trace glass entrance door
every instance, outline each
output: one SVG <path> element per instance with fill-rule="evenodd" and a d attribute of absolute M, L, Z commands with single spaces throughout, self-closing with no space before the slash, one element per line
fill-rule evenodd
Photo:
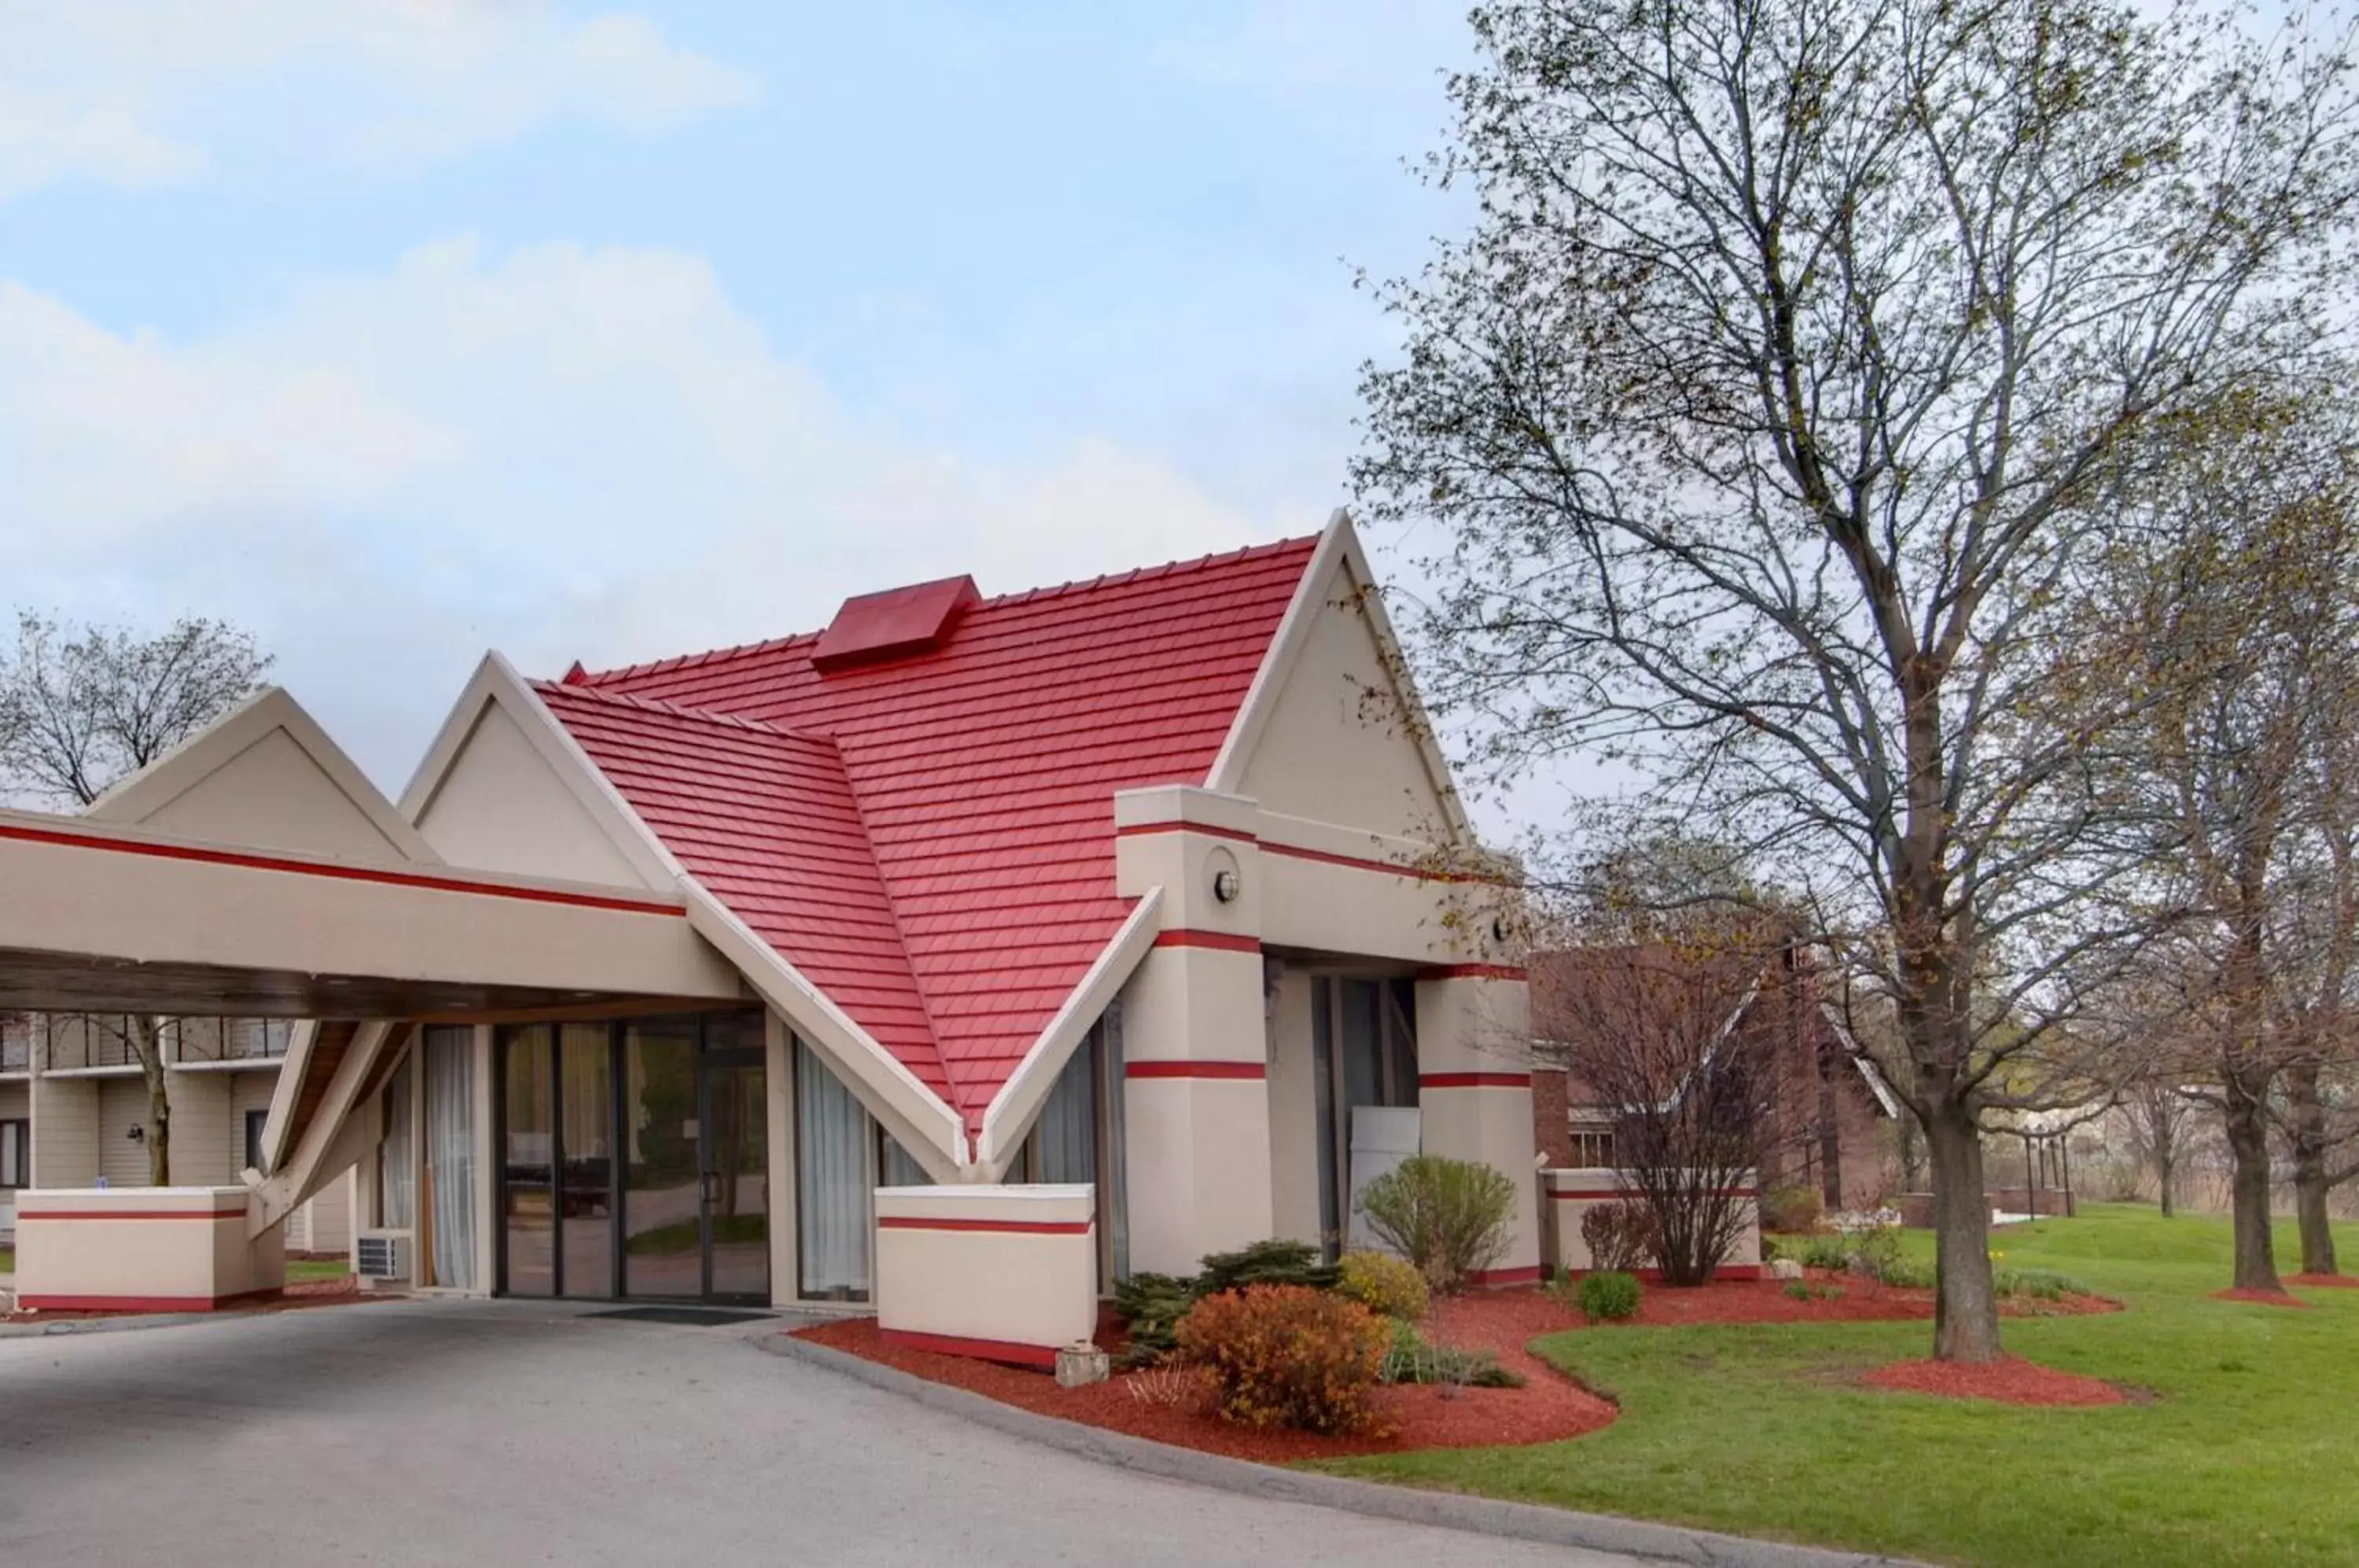
<path fill-rule="evenodd" d="M 766 1109 L 762 1020 L 758 1014 L 670 1018 L 609 1025 L 527 1026 L 502 1031 L 500 1083 L 503 1105 L 501 1285 L 509 1295 L 760 1301 L 769 1301 Z"/>
<path fill-rule="evenodd" d="M 701 1062 L 701 1145 L 703 1219 L 703 1294 L 712 1300 L 767 1302 L 770 1296 L 766 1073 L 759 1051 L 708 1051 Z"/>

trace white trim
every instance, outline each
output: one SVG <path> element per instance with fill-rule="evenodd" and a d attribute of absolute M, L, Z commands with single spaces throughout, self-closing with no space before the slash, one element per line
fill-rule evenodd
<path fill-rule="evenodd" d="M 1903 1108 L 1897 1095 L 1886 1081 L 1881 1071 L 1862 1046 L 1832 1004 L 1821 998 L 1820 1007 L 1822 1017 L 1837 1036 L 1887 1117 L 1897 1120 L 1902 1116 Z"/>
<path fill-rule="evenodd" d="M 423 820 L 479 724 L 487 704 L 496 705 L 511 718 L 561 784 L 576 799 L 648 888 L 670 891 L 686 876 L 682 868 L 513 666 L 495 650 L 486 654 L 399 800 L 399 811 L 412 822 Z"/>
<path fill-rule="evenodd" d="M 439 866 L 443 862 L 407 817 L 379 792 L 344 752 L 287 691 L 275 686 L 263 691 L 142 769 L 115 783 L 82 814 L 88 819 L 122 825 L 140 825 L 276 731 L 282 731 L 369 822 L 396 855 L 411 863 Z M 282 848 L 257 840 L 252 848 Z"/>
<path fill-rule="evenodd" d="M 918 1135 L 903 1143 L 924 1164 L 928 1149 L 948 1158 L 954 1179 L 963 1179 L 972 1162 L 961 1116 L 879 1042 L 701 885 L 683 874 L 691 926 L 734 964 L 756 994 L 783 1018 L 798 1036 L 828 1059 L 874 1117 Z"/>
<path fill-rule="evenodd" d="M 1442 805 L 1452 841 L 1471 846 L 1476 839 L 1437 743 L 1430 719 L 1409 677 L 1374 575 L 1347 510 L 1333 512 L 1203 785 L 1207 789 L 1242 795 L 1251 759 L 1284 694 L 1285 685 L 1314 633 L 1318 618 L 1328 610 L 1327 586 L 1340 570 L 1350 575 L 1368 626 L 1430 784 Z"/>
<path fill-rule="evenodd" d="M 1070 1058 L 1152 947 L 1159 930 L 1163 888 L 1150 887 L 999 1090 L 983 1116 L 979 1161 L 999 1175 L 1021 1145 Z M 1003 1140 L 1000 1129 L 1010 1125 L 1016 1129 Z"/>
<path fill-rule="evenodd" d="M 336 1067 L 315 1114 L 286 1160 L 274 1161 L 271 1173 L 255 1184 L 248 1219 L 248 1236 L 258 1236 L 282 1222 L 325 1183 L 318 1174 L 340 1146 L 351 1146 L 355 1162 L 368 1129 L 355 1118 L 361 1087 L 369 1081 L 388 1040 L 397 1033 L 415 1033 L 415 1028 L 405 1023 L 374 1021 L 360 1024 Z M 287 1074 L 277 1083 L 264 1135 L 266 1157 L 275 1152 L 271 1147 L 292 1106 L 295 1075 Z M 340 1173 L 346 1165 L 336 1165 L 332 1173 Z"/>

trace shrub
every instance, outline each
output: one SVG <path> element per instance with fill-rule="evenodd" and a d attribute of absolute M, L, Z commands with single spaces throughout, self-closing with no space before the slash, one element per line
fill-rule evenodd
<path fill-rule="evenodd" d="M 2086 1294 L 2084 1288 L 2068 1277 L 2049 1271 L 2034 1269 L 2017 1270 L 2002 1269 L 1995 1272 L 1994 1281 L 1995 1292 L 2000 1296 L 2022 1295 L 2050 1302 L 2060 1301 L 2067 1293 Z"/>
<path fill-rule="evenodd" d="M 1114 1284 L 1114 1310 L 1130 1336 L 1130 1347 L 1123 1356 L 1123 1366 L 1152 1366 L 1176 1350 L 1180 1322 L 1196 1303 L 1196 1280 L 1185 1280 L 1167 1273 L 1132 1273 L 1131 1277 Z"/>
<path fill-rule="evenodd" d="M 1236 1251 L 1206 1255 L 1201 1260 L 1201 1271 L 1194 1282 L 1195 1294 L 1201 1297 L 1223 1293 L 1258 1284 L 1289 1285 L 1321 1290 L 1334 1290 L 1340 1275 L 1337 1267 L 1321 1262 L 1319 1247 L 1310 1243 L 1274 1239 L 1254 1243 Z"/>
<path fill-rule="evenodd" d="M 1577 1291 L 1577 1302 L 1582 1312 L 1593 1321 L 1622 1321 L 1635 1317 L 1639 1310 L 1642 1293 L 1639 1280 L 1626 1272 L 1603 1271 L 1591 1273 L 1582 1278 Z"/>
<path fill-rule="evenodd" d="M 1849 1238 L 1839 1236 L 1813 1236 L 1805 1239 L 1799 1249 L 1799 1259 L 1806 1267 L 1832 1270 L 1843 1270 L 1849 1268 L 1852 1249 Z"/>
<path fill-rule="evenodd" d="M 1148 1407 L 1179 1410 L 1200 1410 L 1211 1405 L 1212 1381 L 1205 1368 L 1176 1361 L 1136 1371 L 1123 1380 L 1135 1402 Z"/>
<path fill-rule="evenodd" d="M 1515 1205 L 1515 1186 L 1506 1175 L 1485 1164 L 1418 1154 L 1366 1184 L 1360 1203 L 1373 1231 L 1418 1269 L 1434 1292 L 1450 1294 L 1463 1287 L 1467 1277 L 1495 1263 L 1506 1249 L 1507 1223 Z"/>
<path fill-rule="evenodd" d="M 1769 1188 L 1760 1199 L 1761 1222 L 1765 1228 L 1788 1234 L 1804 1234 L 1813 1231 L 1822 1223 L 1824 1213 L 1822 1197 L 1816 1189 L 1799 1184 L 1785 1184 Z"/>
<path fill-rule="evenodd" d="M 1652 1211 L 1643 1201 L 1625 1200 L 1593 1205 L 1582 1216 L 1581 1230 L 1593 1269 L 1627 1272 L 1654 1262 L 1658 1242 L 1658 1229 Z"/>
<path fill-rule="evenodd" d="M 1782 1292 L 1788 1299 L 1799 1301 L 1808 1301 L 1812 1299 L 1813 1293 L 1810 1286 L 1807 1281 L 1797 1279 L 1787 1282 Z"/>
<path fill-rule="evenodd" d="M 1430 1291 L 1423 1276 L 1411 1265 L 1391 1255 L 1364 1250 L 1347 1254 L 1341 1259 L 1337 1292 L 1359 1302 L 1382 1316 L 1411 1323 L 1423 1318 L 1430 1305 Z"/>
<path fill-rule="evenodd" d="M 1147 1366 L 1165 1358 L 1176 1349 L 1176 1328 L 1196 1302 L 1195 1281 L 1164 1274 L 1141 1272 L 1115 1284 L 1114 1307 L 1125 1323 L 1130 1346 L 1122 1358 L 1125 1366 Z"/>
<path fill-rule="evenodd" d="M 1425 1384 L 1455 1387 L 1520 1388 L 1527 1381 L 1521 1374 L 1500 1365 L 1493 1352 L 1436 1345 L 1428 1343 L 1415 1323 L 1395 1320 L 1392 1329 L 1392 1343 L 1384 1359 L 1379 1379 L 1387 1384 Z"/>
<path fill-rule="evenodd" d="M 1217 1384 L 1220 1411 L 1227 1420 L 1256 1427 L 1289 1426 L 1324 1434 L 1365 1429 L 1374 1415 L 1367 1396 L 1376 1381 L 1393 1336 L 1384 1322 L 1358 1303 L 1331 1293 L 1300 1286 L 1266 1284 L 1203 1297 L 1180 1323 L 1177 1338 L 1181 1350 L 1208 1369 Z"/>
<path fill-rule="evenodd" d="M 1897 1227 L 1877 1225 L 1853 1232 L 1848 1238 L 1850 1250 L 1849 1266 L 1852 1272 L 1884 1284 L 1894 1284 L 1907 1264 L 1902 1249 L 1901 1234 Z"/>

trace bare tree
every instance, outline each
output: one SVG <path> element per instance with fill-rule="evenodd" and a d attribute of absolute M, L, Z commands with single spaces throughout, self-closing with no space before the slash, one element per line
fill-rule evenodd
<path fill-rule="evenodd" d="M 1927 1133 L 1938 1226 L 1937 1356 L 1976 1362 L 1999 1356 L 1979 1122 L 2071 1000 L 2056 962 L 2111 940 L 2075 912 L 2115 871 L 2084 853 L 2094 805 L 2076 791 L 2106 713 L 2052 726 L 2035 700 L 2049 667 L 2061 575 L 2105 533 L 2093 494 L 2123 441 L 2308 346 L 2332 298 L 2355 176 L 2343 44 L 2263 46 L 2189 9 L 2158 22 L 2105 0 L 1502 0 L 1473 13 L 1482 62 L 1452 79 L 1457 131 L 1435 174 L 1480 201 L 1476 231 L 1382 297 L 1407 325 L 1406 359 L 1364 376 L 1370 447 L 1354 477 L 1372 514 L 1444 531 L 1419 639 L 1438 707 L 1485 733 L 1479 757 L 1513 774 L 1563 754 L 1606 754 L 1645 775 L 1662 820 L 1704 823 L 1808 890 L 1857 971 L 1897 1017 L 1908 1060 L 1895 1082 Z"/>
<path fill-rule="evenodd" d="M 248 633 L 219 621 L 186 617 L 152 638 L 121 628 L 65 626 L 36 614 L 22 613 L 14 653 L 0 652 L 0 784 L 54 804 L 86 809 L 116 782 L 151 764 L 254 693 L 269 665 Z M 152 1180 L 158 1186 L 169 1181 L 169 1105 L 161 1044 L 165 1021 L 135 1014 L 125 1025 L 143 1071 L 149 1104 L 146 1135 Z"/>
<path fill-rule="evenodd" d="M 2320 1087 L 2345 1048 L 2353 917 L 2359 916 L 2348 771 L 2359 714 L 2359 431 L 2339 412 L 2340 388 L 2279 386 L 2195 418 L 2155 425 L 2118 500 L 2124 525 L 2077 603 L 2074 684 L 2148 693 L 2107 790 L 2121 820 L 2155 844 L 2146 897 L 2173 911 L 2171 940 L 2154 953 L 2150 1031 L 2169 1070 L 2190 1081 L 2183 1047 L 2191 1036 L 2211 1045 L 2198 1096 L 2217 1105 L 2230 1155 L 2236 1288 L 2278 1290 L 2272 1227 L 2272 1130 L 2290 1139 L 2317 1230 L 2323 1237 L 2330 1135 Z"/>
<path fill-rule="evenodd" d="M 2131 1131 L 2131 1139 L 2139 1160 L 2148 1167 L 2158 1185 L 2160 1214 L 2167 1218 L 2175 1215 L 2180 1161 L 2183 1157 L 2185 1127 L 2195 1108 L 2182 1086 L 2165 1074 L 2147 1077 L 2132 1084 L 2123 1096 L 2122 1106 Z"/>
<path fill-rule="evenodd" d="M 1775 1020 L 1754 1007 L 1785 947 L 1774 923 L 1739 917 L 1692 912 L 1669 919 L 1614 918 L 1590 934 L 1604 941 L 1533 955 L 1535 1053 L 1563 1067 L 1583 1102 L 1603 1112 L 1613 1131 L 1615 1166 L 1652 1217 L 1658 1261 L 1669 1283 L 1682 1286 L 1706 1284 L 1747 1225 L 1751 1205 L 1738 1194 L 1756 1183 L 1781 1127 L 1782 1069 Z"/>

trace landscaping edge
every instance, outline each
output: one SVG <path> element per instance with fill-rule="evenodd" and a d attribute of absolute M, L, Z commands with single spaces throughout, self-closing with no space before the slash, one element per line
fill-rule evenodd
<path fill-rule="evenodd" d="M 785 1334 L 755 1341 L 765 1352 L 797 1359 L 1006 1433 L 1115 1467 L 1234 1493 L 1322 1507 L 1360 1515 L 1544 1544 L 1613 1552 L 1697 1568 L 1924 1568 L 1911 1560 L 1753 1540 L 1692 1529 L 1280 1468 L 1174 1446 L 1023 1410 Z"/>

